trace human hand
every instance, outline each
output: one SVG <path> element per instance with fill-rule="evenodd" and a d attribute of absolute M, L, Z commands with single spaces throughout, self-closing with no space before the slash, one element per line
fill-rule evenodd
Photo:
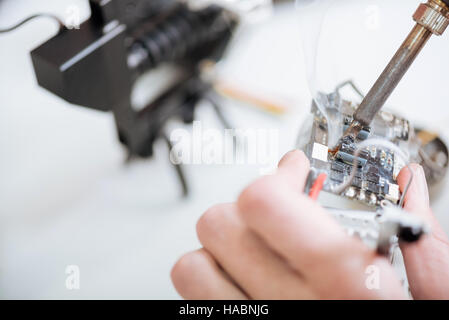
<path fill-rule="evenodd" d="M 302 193 L 309 170 L 309 163 L 303 152 L 295 151 L 289 153 L 281 160 L 277 174 L 261 178 L 244 190 L 236 203 L 215 206 L 204 214 L 197 226 L 198 237 L 204 248 L 188 254 L 181 258 L 172 270 L 172 279 L 176 288 L 182 297 L 189 299 L 389 299 L 402 299 L 406 298 L 394 271 L 386 258 L 378 255 L 367 247 L 359 240 L 348 236 L 343 230 L 321 206 Z M 405 249 L 413 268 L 412 276 L 418 280 L 420 291 L 424 294 L 432 290 L 421 289 L 425 276 L 420 268 L 422 264 L 418 258 L 428 246 L 435 247 L 437 240 L 433 240 L 422 249 Z M 378 289 L 369 289 L 366 284 L 367 278 L 366 269 L 375 265 L 380 276 Z M 417 172 L 407 198 L 406 206 L 414 205 L 413 194 L 422 189 Z M 401 174 L 400 180 L 402 187 L 408 180 L 406 174 Z M 438 257 L 433 266 L 443 269 L 444 264 L 437 264 Z"/>
<path fill-rule="evenodd" d="M 412 296 L 416 299 L 449 299 L 449 239 L 434 216 L 430 207 L 429 200 L 429 193 L 427 188 L 427 184 L 424 172 L 421 166 L 412 163 L 411 168 L 413 172 L 413 181 L 405 197 L 404 209 L 413 214 L 419 216 L 427 222 L 431 228 L 431 234 L 426 236 L 418 242 L 401 246 Z M 398 182 L 402 191 L 410 178 L 410 171 L 404 168 L 398 176 Z"/>

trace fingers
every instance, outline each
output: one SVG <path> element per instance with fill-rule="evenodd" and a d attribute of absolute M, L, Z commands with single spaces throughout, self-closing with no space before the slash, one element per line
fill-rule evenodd
<path fill-rule="evenodd" d="M 369 265 L 376 264 L 385 276 L 381 281 L 383 286 L 392 288 L 388 292 L 393 292 L 395 297 L 401 297 L 400 285 L 386 259 L 377 257 L 375 253 L 367 248 L 362 242 L 348 236 L 332 217 L 314 201 L 291 187 L 292 180 L 287 180 L 289 170 L 293 172 L 295 161 L 290 158 L 288 164 L 280 163 L 285 177 L 277 175 L 263 178 L 246 189 L 240 196 L 237 204 L 242 221 L 254 232 L 274 251 L 281 256 L 304 277 L 306 284 L 313 284 L 313 292 L 321 297 L 333 298 L 370 297 L 377 295 L 367 289 L 365 271 Z M 352 288 L 346 293 L 343 288 Z"/>
<path fill-rule="evenodd" d="M 331 216 L 326 213 L 324 209 L 304 195 L 291 188 L 291 183 L 299 181 L 303 184 L 306 178 L 305 170 L 294 167 L 304 163 L 302 153 L 296 152 L 287 156 L 280 164 L 281 177 L 277 176 L 265 177 L 254 183 L 241 194 L 237 204 L 243 221 L 257 234 L 277 252 L 292 263 L 299 270 L 305 272 L 310 271 L 314 272 L 321 268 L 331 267 L 325 264 L 319 265 L 315 263 L 318 259 L 322 261 L 332 261 L 332 256 L 343 253 L 342 248 L 350 248 L 353 243 Z M 308 263 L 314 261 L 313 266 Z"/>
<path fill-rule="evenodd" d="M 243 290 L 250 298 L 259 299 L 310 299 L 314 297 L 299 275 L 278 256 L 274 253 L 256 236 L 244 225 L 237 213 L 235 204 L 218 205 L 210 210 L 200 219 L 197 227 L 199 240 L 214 257 L 226 272 Z"/>
<path fill-rule="evenodd" d="M 184 299 L 195 300 L 201 300 L 205 299 L 212 300 L 242 300 L 247 298 L 243 292 L 235 286 L 232 282 L 216 263 L 210 254 L 206 250 L 203 249 L 187 254 L 180 259 L 173 268 L 171 273 L 171 277 L 177 291 Z"/>
<path fill-rule="evenodd" d="M 302 192 L 304 188 L 310 169 L 310 163 L 307 157 L 303 152 L 298 150 L 294 150 L 286 154 L 281 160 L 279 164 L 278 175 L 284 179 L 293 189 Z"/>
<path fill-rule="evenodd" d="M 196 254 L 189 255 L 180 260 L 172 273 L 172 277 L 176 287 L 182 296 L 192 299 L 206 298 L 233 298 L 233 296 L 261 299 L 360 298 L 382 298 L 402 297 L 402 292 L 393 270 L 385 258 L 379 257 L 360 242 L 347 236 L 343 230 L 325 210 L 302 193 L 309 169 L 308 161 L 302 152 L 295 151 L 288 154 L 281 160 L 277 175 L 264 177 L 246 189 L 240 196 L 237 204 L 222 205 L 212 208 L 200 220 L 197 226 L 198 238 L 207 251 L 203 251 L 203 256 Z M 370 290 L 366 283 L 366 267 L 375 265 L 381 274 L 380 285 L 388 289 L 380 292 Z"/>

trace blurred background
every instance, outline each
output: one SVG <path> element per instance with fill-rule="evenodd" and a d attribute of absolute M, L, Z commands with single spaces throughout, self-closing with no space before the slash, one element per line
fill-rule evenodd
<path fill-rule="evenodd" d="M 188 164 L 183 167 L 191 191 L 185 199 L 169 158 L 167 145 L 161 140 L 156 141 L 153 158 L 128 161 L 125 148 L 118 142 L 115 124 L 112 114 L 79 107 L 66 102 L 38 86 L 29 53 L 57 33 L 57 24 L 50 20 L 36 19 L 9 33 L 0 34 L 0 298 L 61 299 L 166 299 L 179 298 L 170 281 L 169 272 L 176 260 L 184 253 L 200 247 L 194 225 L 203 212 L 213 204 L 234 201 L 245 185 L 260 176 L 265 164 Z M 223 58 L 214 68 L 213 74 L 223 82 L 251 94 L 252 99 L 240 99 L 223 95 L 220 101 L 223 112 L 236 129 L 277 130 L 277 143 L 270 157 L 277 161 L 286 152 L 294 148 L 297 134 L 310 109 L 312 95 L 319 91 L 329 91 L 342 81 L 352 78 L 366 93 L 413 25 L 411 16 L 420 1 L 396 0 L 331 1 L 281 1 L 274 4 L 268 1 L 213 1 L 240 13 L 241 21 Z M 445 141 L 449 138 L 446 78 L 449 66 L 446 56 L 449 49 L 448 34 L 432 40 L 389 101 L 388 107 L 405 116 L 416 124 L 439 132 Z M 82 22 L 90 17 L 88 0 L 33 1 L 29 0 L 0 0 L 0 28 L 5 28 L 35 13 L 48 12 L 62 18 L 76 14 Z M 447 178 L 434 192 L 432 205 L 439 220 L 449 233 Z M 136 85 L 133 95 L 137 101 L 165 78 L 163 70 L 142 77 Z M 222 128 L 210 104 L 199 103 L 195 116 L 204 128 Z M 80 290 L 67 290 L 67 266 L 79 266 Z M 174 120 L 166 124 L 169 130 L 182 128 L 191 133 L 193 126 Z M 261 105 L 276 106 L 276 112 L 264 110 Z"/>

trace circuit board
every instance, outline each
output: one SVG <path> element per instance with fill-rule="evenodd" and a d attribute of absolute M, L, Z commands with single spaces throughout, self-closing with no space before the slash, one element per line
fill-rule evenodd
<path fill-rule="evenodd" d="M 398 174 L 405 164 L 393 151 L 373 145 L 357 151 L 357 144 L 371 138 L 379 138 L 387 140 L 399 146 L 407 145 L 410 138 L 410 125 L 408 121 L 387 111 L 381 111 L 370 127 L 364 128 L 353 142 L 350 137 L 342 141 L 341 148 L 335 153 L 330 152 L 329 137 L 329 121 L 333 127 L 333 133 L 341 137 L 353 120 L 352 115 L 358 106 L 348 101 L 342 100 L 336 92 L 328 95 L 321 94 L 319 101 L 320 106 L 317 105 L 317 99 L 313 102 L 312 109 L 313 121 L 309 132 L 303 138 L 302 148 L 310 159 L 312 171 L 315 176 L 321 173 L 326 173 L 327 178 L 323 191 L 334 192 L 335 187 L 347 181 L 351 180 L 349 185 L 341 195 L 352 200 L 356 200 L 373 207 L 381 206 L 382 201 L 386 200 L 394 204 L 398 204 L 401 197 L 401 192 L 396 180 Z M 352 180 L 350 178 L 352 170 L 356 170 Z"/>

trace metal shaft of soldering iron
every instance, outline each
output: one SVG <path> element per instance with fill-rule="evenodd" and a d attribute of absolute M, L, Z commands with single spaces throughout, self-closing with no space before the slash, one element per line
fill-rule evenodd
<path fill-rule="evenodd" d="M 449 23 L 449 0 L 431 0 L 420 5 L 413 17 L 417 23 L 388 65 L 357 109 L 354 115 L 354 120 L 345 135 L 355 138 L 363 127 L 369 126 L 376 115 L 384 105 L 407 71 L 432 35 L 442 35 Z"/>

